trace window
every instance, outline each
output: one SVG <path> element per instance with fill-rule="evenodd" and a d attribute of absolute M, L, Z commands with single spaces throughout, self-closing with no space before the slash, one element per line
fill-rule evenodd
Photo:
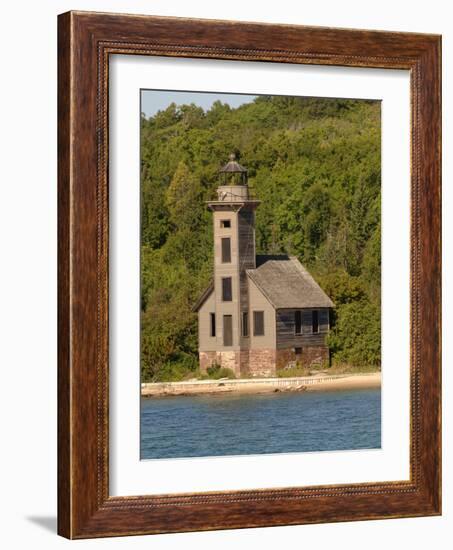
<path fill-rule="evenodd" d="M 222 278 L 222 301 L 226 302 L 227 301 L 232 301 L 232 281 L 231 277 L 226 277 L 228 278 Z"/>
<path fill-rule="evenodd" d="M 254 336 L 263 336 L 264 334 L 264 312 L 262 311 L 254 311 L 253 313 L 254 327 Z"/>
<path fill-rule="evenodd" d="M 318 333 L 319 331 L 319 327 L 318 312 L 317 310 L 313 310 L 312 313 L 312 332 L 314 333 Z"/>
<path fill-rule="evenodd" d="M 215 337 L 216 335 L 216 320 L 215 313 L 210 313 L 210 335 L 211 337 Z"/>
<path fill-rule="evenodd" d="M 243 312 L 242 315 L 242 336 L 244 337 L 248 337 L 249 335 L 249 325 L 248 312 Z"/>
<path fill-rule="evenodd" d="M 302 354 L 302 347 L 295 347 L 294 350 L 296 357 L 300 357 Z"/>
<path fill-rule="evenodd" d="M 231 239 L 229 238 L 222 238 L 221 241 L 221 249 L 222 263 L 230 263 L 231 261 Z"/>
<path fill-rule="evenodd" d="M 233 335 L 232 334 L 232 315 L 224 315 L 223 318 L 223 345 L 226 346 L 232 346 Z"/>
<path fill-rule="evenodd" d="M 327 332 L 329 329 L 329 309 L 319 310 L 319 332 Z"/>
<path fill-rule="evenodd" d="M 223 228 L 230 228 L 231 226 L 231 221 L 229 220 L 221 220 L 220 223 L 220 227 Z"/>
<path fill-rule="evenodd" d="M 302 312 L 300 311 L 295 311 L 295 333 L 296 335 L 300 335 L 302 332 Z"/>

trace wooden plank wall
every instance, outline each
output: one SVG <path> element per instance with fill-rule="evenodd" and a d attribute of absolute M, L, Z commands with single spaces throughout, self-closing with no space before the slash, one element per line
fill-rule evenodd
<path fill-rule="evenodd" d="M 240 286 L 240 307 L 241 311 L 248 311 L 248 282 L 245 270 L 250 269 L 255 269 L 256 265 L 254 234 L 254 210 L 241 210 L 238 216 L 239 256 Z"/>
<path fill-rule="evenodd" d="M 326 345 L 325 339 L 329 329 L 329 311 L 327 308 L 317 309 L 319 313 L 319 333 L 312 334 L 312 309 L 302 309 L 302 334 L 298 335 L 295 334 L 295 309 L 287 309 L 277 310 L 276 315 L 277 341 L 277 348 L 281 349 L 293 347 L 316 346 L 322 346 Z"/>

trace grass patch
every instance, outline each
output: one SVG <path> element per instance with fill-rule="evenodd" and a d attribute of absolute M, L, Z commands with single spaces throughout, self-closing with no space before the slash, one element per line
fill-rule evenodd
<path fill-rule="evenodd" d="M 295 367 L 279 369 L 277 371 L 277 377 L 281 378 L 292 377 L 305 377 L 310 376 L 310 369 L 305 367 L 299 366 L 295 366 Z"/>
<path fill-rule="evenodd" d="M 235 374 L 232 369 L 226 368 L 227 367 L 222 367 L 218 364 L 214 363 L 209 367 L 207 369 L 207 373 L 201 376 L 201 379 L 210 379 L 217 380 L 223 378 L 234 379 L 236 378 Z"/>
<path fill-rule="evenodd" d="M 144 380 L 147 382 L 176 382 L 199 378 L 201 375 L 199 369 L 185 363 L 167 363 L 157 372 L 153 378 L 149 380 Z"/>
<path fill-rule="evenodd" d="M 369 373 L 380 372 L 381 368 L 380 366 L 373 365 L 369 365 L 357 366 L 346 364 L 333 364 L 328 370 L 329 373 L 334 374 L 360 374 Z"/>

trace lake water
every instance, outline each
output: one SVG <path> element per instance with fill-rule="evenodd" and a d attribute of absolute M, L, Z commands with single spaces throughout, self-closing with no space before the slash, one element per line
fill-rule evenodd
<path fill-rule="evenodd" d="M 297 452 L 365 449 L 381 448 L 381 398 L 380 389 L 363 390 L 326 392 L 322 391 L 299 393 L 276 393 L 252 395 L 226 395 L 182 396 L 155 398 L 141 398 L 141 459 L 147 459 Z"/>

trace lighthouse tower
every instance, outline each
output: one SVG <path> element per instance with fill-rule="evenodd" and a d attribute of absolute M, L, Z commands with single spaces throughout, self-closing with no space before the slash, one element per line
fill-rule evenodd
<path fill-rule="evenodd" d="M 237 162 L 235 155 L 231 154 L 228 162 L 219 172 L 219 183 L 216 200 L 208 201 L 208 208 L 213 212 L 214 240 L 214 304 L 215 315 L 212 322 L 211 330 L 215 333 L 217 354 L 221 365 L 230 368 L 238 375 L 247 365 L 240 364 L 248 361 L 250 327 L 248 285 L 246 269 L 256 269 L 255 232 L 255 211 L 260 201 L 251 198 L 248 187 L 247 170 Z"/>

